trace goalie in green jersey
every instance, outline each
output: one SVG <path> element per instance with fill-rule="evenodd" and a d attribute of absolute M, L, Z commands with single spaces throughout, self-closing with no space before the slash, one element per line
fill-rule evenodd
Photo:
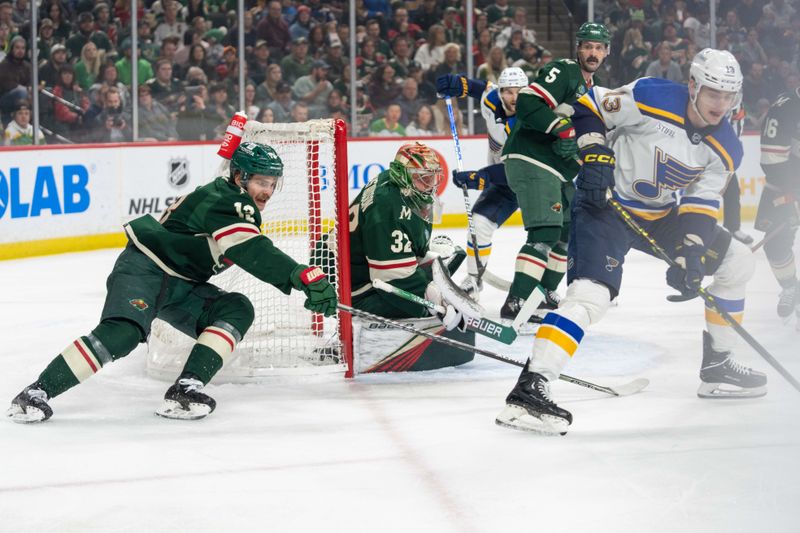
<path fill-rule="evenodd" d="M 147 214 L 124 225 L 129 242 L 118 258 L 107 281 L 107 294 L 100 322 L 90 333 L 73 341 L 51 362 L 34 383 L 25 388 L 13 401 L 7 415 L 15 422 L 27 423 L 47 420 L 53 414 L 48 401 L 90 377 L 107 364 L 125 356 L 147 339 L 153 320 L 158 317 L 196 340 L 180 376 L 166 392 L 163 404 L 155 413 L 168 418 L 185 419 L 203 418 L 215 409 L 215 401 L 201 390 L 230 357 L 254 320 L 254 307 L 243 294 L 225 292 L 207 281 L 233 263 L 288 295 L 294 289 L 306 293 L 306 309 L 329 316 L 336 312 L 336 292 L 319 268 L 300 264 L 274 246 L 270 239 L 260 233 L 261 210 L 280 187 L 284 165 L 272 147 L 244 141 L 232 156 L 229 176 L 219 177 L 178 200 L 170 206 L 159 221 Z"/>

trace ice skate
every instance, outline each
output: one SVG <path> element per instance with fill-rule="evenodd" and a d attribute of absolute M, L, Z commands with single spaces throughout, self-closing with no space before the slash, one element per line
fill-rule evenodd
<path fill-rule="evenodd" d="M 506 399 L 506 407 L 496 418 L 496 424 L 505 427 L 518 430 L 534 432 L 547 435 L 566 435 L 568 426 L 573 422 L 571 413 L 558 407 L 550 398 L 549 383 L 542 375 L 528 370 L 528 363 L 523 370 L 515 386 Z"/>
<path fill-rule="evenodd" d="M 733 238 L 746 245 L 750 246 L 754 241 L 753 237 L 746 233 L 741 230 L 737 230 L 731 233 L 731 235 Z"/>
<path fill-rule="evenodd" d="M 697 393 L 700 398 L 751 398 L 764 396 L 767 392 L 766 385 L 767 379 L 765 374 L 744 366 L 730 358 L 730 352 L 716 352 L 711 345 L 711 336 L 704 330 L 703 335 L 703 361 L 700 373 L 701 383 Z"/>
<path fill-rule="evenodd" d="M 27 387 L 12 400 L 11 406 L 7 411 L 6 415 L 13 421 L 19 423 L 33 423 L 45 421 L 51 417 L 53 413 L 47 402 L 48 398 L 46 392 L 40 388 L 39 383 L 33 383 Z"/>
<path fill-rule="evenodd" d="M 473 299 L 473 300 L 478 301 L 480 293 L 483 289 L 483 283 L 482 279 L 472 275 L 470 275 L 465 278 L 459 283 L 459 287 Z"/>
<path fill-rule="evenodd" d="M 201 381 L 193 377 L 182 377 L 166 391 L 162 406 L 154 414 L 166 418 L 184 420 L 194 420 L 203 418 L 213 412 L 216 406 L 215 399 L 199 391 L 205 386 Z"/>
<path fill-rule="evenodd" d="M 800 306 L 796 305 L 798 304 L 798 286 L 796 282 L 793 286 L 783 288 L 779 296 L 779 300 L 777 306 L 777 315 L 787 323 L 790 319 L 794 310 L 800 312 Z"/>
<path fill-rule="evenodd" d="M 513 296 L 509 294 L 503 306 L 501 307 L 500 314 L 501 319 L 512 322 L 516 319 L 525 301 L 518 297 Z M 545 312 L 539 316 L 534 312 L 523 325 L 519 332 L 521 334 L 531 334 L 535 332 L 547 311 L 543 311 Z"/>

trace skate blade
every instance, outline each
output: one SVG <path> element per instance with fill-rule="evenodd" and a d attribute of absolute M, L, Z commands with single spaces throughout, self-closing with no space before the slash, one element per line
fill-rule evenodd
<path fill-rule="evenodd" d="M 697 392 L 698 397 L 706 399 L 729 399 L 756 398 L 765 396 L 767 393 L 767 387 L 765 386 L 750 388 L 745 388 L 723 383 L 701 383 Z"/>
<path fill-rule="evenodd" d="M 24 424 L 28 424 L 42 422 L 45 420 L 45 415 L 40 409 L 33 407 L 29 407 L 27 412 L 17 405 L 12 405 L 6 412 L 6 416 L 16 423 Z"/>
<path fill-rule="evenodd" d="M 535 433 L 548 436 L 566 435 L 569 424 L 564 419 L 550 415 L 542 415 L 538 417 L 531 415 L 528 411 L 521 407 L 513 405 L 507 405 L 505 409 L 496 417 L 495 423 L 499 426 L 511 429 Z"/>
<path fill-rule="evenodd" d="M 516 331 L 518 336 L 531 336 L 535 335 L 539 328 L 540 324 L 536 323 L 527 322 L 520 325 L 520 326 Z M 513 328 L 513 319 L 500 319 L 500 323 L 508 327 Z"/>
<path fill-rule="evenodd" d="M 165 400 L 161 407 L 155 411 L 156 415 L 164 418 L 180 420 L 196 420 L 204 418 L 210 414 L 211 410 L 207 405 L 191 403 L 189 409 L 184 409 L 179 403 L 172 400 Z"/>

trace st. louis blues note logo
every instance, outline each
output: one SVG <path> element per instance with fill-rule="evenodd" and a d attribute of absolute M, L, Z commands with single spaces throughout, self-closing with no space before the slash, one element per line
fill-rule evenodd
<path fill-rule="evenodd" d="M 654 170 L 655 182 L 652 178 L 636 180 L 633 184 L 634 191 L 642 198 L 653 199 L 659 198 L 663 190 L 674 191 L 683 189 L 687 187 L 700 176 L 703 171 L 703 167 L 691 167 L 677 160 L 657 147 L 655 154 Z"/>
<path fill-rule="evenodd" d="M 605 267 L 605 268 L 608 272 L 612 272 L 615 268 L 619 266 L 620 264 L 619 260 L 616 259 L 610 256 L 606 256 L 607 263 Z"/>

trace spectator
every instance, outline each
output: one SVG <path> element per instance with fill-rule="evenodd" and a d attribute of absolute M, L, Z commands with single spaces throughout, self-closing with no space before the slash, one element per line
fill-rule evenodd
<path fill-rule="evenodd" d="M 104 1 L 96 4 L 93 11 L 95 16 L 95 30 L 105 33 L 111 41 L 112 45 L 116 45 L 117 41 L 118 41 L 119 29 L 117 25 L 111 18 L 111 14 L 109 6 Z"/>
<path fill-rule="evenodd" d="M 273 63 L 270 58 L 270 53 L 266 41 L 259 39 L 255 44 L 252 52 L 247 59 L 248 63 L 248 72 L 250 72 L 253 80 L 256 84 L 260 84 L 265 79 L 268 66 Z"/>
<path fill-rule="evenodd" d="M 759 62 L 754 62 L 750 67 L 750 71 L 745 77 L 743 83 L 743 101 L 748 116 L 752 114 L 758 101 L 763 98 L 770 101 L 769 96 L 770 92 L 768 80 L 764 76 L 764 65 Z"/>
<path fill-rule="evenodd" d="M 68 19 L 64 15 L 64 11 L 62 5 L 56 2 L 49 5 L 47 12 L 47 18 L 52 21 L 53 29 L 53 36 L 57 42 L 64 43 L 70 36 L 72 32 L 72 26 Z"/>
<path fill-rule="evenodd" d="M 402 89 L 395 78 L 395 70 L 388 64 L 382 64 L 372 74 L 368 88 L 367 88 L 370 100 L 377 110 L 382 110 L 397 99 Z"/>
<path fill-rule="evenodd" d="M 0 64 L 0 111 L 4 117 L 11 112 L 18 101 L 27 98 L 30 83 L 31 64 L 25 59 L 26 53 L 26 40 L 20 36 L 14 36 L 9 43 L 9 52 Z"/>
<path fill-rule="evenodd" d="M 658 59 L 649 64 L 645 72 L 645 76 L 666 79 L 680 83 L 684 79 L 680 67 L 676 62 L 672 60 L 672 51 L 670 46 L 667 42 L 662 42 L 659 48 L 658 55 Z"/>
<path fill-rule="evenodd" d="M 392 11 L 388 0 L 363 0 L 364 7 L 367 9 L 367 16 L 371 18 L 380 17 L 385 20 L 388 20 L 392 15 Z"/>
<path fill-rule="evenodd" d="M 293 85 L 293 96 L 296 101 L 301 102 L 307 105 L 312 118 L 322 118 L 327 104 L 327 100 L 330 93 L 333 89 L 331 82 L 327 78 L 328 73 L 330 66 L 323 60 L 315 60 L 312 64 L 311 72 L 307 75 L 298 78 Z"/>
<path fill-rule="evenodd" d="M 495 38 L 495 45 L 505 48 L 509 43 L 514 32 L 519 31 L 521 32 L 522 41 L 536 43 L 536 36 L 535 31 L 527 27 L 527 11 L 521 7 L 514 10 L 513 18 L 508 26 L 501 31 Z"/>
<path fill-rule="evenodd" d="M 209 14 L 205 4 L 207 3 L 203 0 L 189 0 L 181 10 L 182 19 L 185 21 L 193 21 L 198 17 L 208 20 Z M 216 2 L 209 2 L 209 4 L 216 4 Z"/>
<path fill-rule="evenodd" d="M 464 66 L 461 62 L 461 50 L 458 44 L 450 42 L 444 48 L 444 59 L 433 71 L 433 75 L 430 79 L 436 79 L 445 74 L 457 74 L 465 70 Z"/>
<path fill-rule="evenodd" d="M 258 84 L 256 88 L 256 102 L 262 109 L 277 98 L 277 87 L 282 81 L 282 72 L 280 66 L 277 64 L 271 64 L 267 69 L 266 76 L 262 83 Z"/>
<path fill-rule="evenodd" d="M 503 51 L 507 61 L 509 64 L 521 59 L 522 55 L 521 47 L 522 49 L 523 40 L 522 31 L 518 29 L 512 32 L 511 37 Z"/>
<path fill-rule="evenodd" d="M 781 29 L 788 29 L 791 24 L 791 16 L 795 13 L 795 9 L 783 0 L 772 0 L 763 7 L 763 16 L 768 22 L 771 25 Z"/>
<path fill-rule="evenodd" d="M 709 20 L 709 14 L 707 6 L 700 6 L 696 11 L 692 10 L 691 15 L 684 20 L 683 25 L 684 33 L 688 40 L 695 43 L 700 50 L 711 46 L 711 28 Z"/>
<path fill-rule="evenodd" d="M 30 122 L 31 116 L 30 104 L 25 100 L 20 100 L 15 106 L 13 112 L 13 118 L 4 131 L 4 144 L 8 146 L 33 145 L 33 127 Z M 40 129 L 38 133 L 38 138 L 39 144 L 46 144 L 44 136 Z"/>
<path fill-rule="evenodd" d="M 104 93 L 103 106 L 103 110 L 95 119 L 92 138 L 95 142 L 128 142 L 132 140 L 131 120 L 130 113 L 123 108 L 121 98 L 119 92 L 116 88 L 110 88 Z"/>
<path fill-rule="evenodd" d="M 285 81 L 281 81 L 277 86 L 276 91 L 276 97 L 268 106 L 273 112 L 275 122 L 278 123 L 289 122 L 291 118 L 291 111 L 295 103 L 292 99 L 291 88 Z"/>
<path fill-rule="evenodd" d="M 692 61 L 689 60 L 680 65 L 683 79 L 683 83 L 688 83 Z M 697 54 L 699 50 L 695 44 L 690 42 L 687 48 L 687 58 L 693 58 Z"/>
<path fill-rule="evenodd" d="M 507 63 L 503 49 L 498 46 L 493 46 L 489 53 L 488 61 L 478 66 L 476 73 L 476 77 L 481 80 L 488 81 L 497 84 L 501 71 L 507 67 Z"/>
<path fill-rule="evenodd" d="M 283 79 L 288 83 L 293 84 L 297 79 L 310 73 L 313 60 L 308 55 L 308 40 L 305 38 L 299 38 L 292 43 L 292 52 L 281 60 L 281 68 L 283 75 Z"/>
<path fill-rule="evenodd" d="M 271 0 L 268 5 L 266 16 L 262 18 L 257 26 L 257 30 L 259 38 L 266 40 L 270 49 L 270 54 L 274 57 L 281 57 L 289 50 L 289 44 L 292 40 L 287 22 L 283 19 L 281 11 L 281 4 L 276 0 Z"/>
<path fill-rule="evenodd" d="M 137 44 L 140 51 L 140 57 L 145 59 L 151 63 L 157 59 L 160 53 L 160 46 L 155 43 L 152 34 L 152 26 L 144 21 L 143 23 L 138 26 L 138 39 Z"/>
<path fill-rule="evenodd" d="M 362 79 L 371 75 L 378 66 L 386 62 L 386 57 L 377 51 L 375 41 L 370 38 L 364 38 L 360 48 L 360 53 L 356 60 L 358 77 Z"/>
<path fill-rule="evenodd" d="M 488 61 L 489 53 L 492 47 L 493 40 L 491 32 L 486 28 L 477 34 L 477 37 L 473 43 L 473 65 L 480 65 Z"/>
<path fill-rule="evenodd" d="M 334 89 L 329 93 L 326 105 L 326 110 L 327 116 L 332 116 L 338 114 L 346 115 L 349 111 L 342 94 L 339 90 Z"/>
<path fill-rule="evenodd" d="M 177 62 L 176 55 L 180 39 L 174 36 L 169 36 L 162 41 L 158 59 L 163 59 L 169 62 L 172 68 L 173 76 L 178 79 L 185 79 L 185 68 Z"/>
<path fill-rule="evenodd" d="M 380 24 L 376 19 L 371 19 L 366 22 L 365 30 L 366 28 L 366 38 L 371 39 L 375 43 L 376 51 L 383 56 L 388 58 L 391 54 L 391 49 L 388 43 L 382 37 Z"/>
<path fill-rule="evenodd" d="M 509 5 L 508 0 L 495 0 L 494 4 L 487 7 L 486 11 L 488 18 L 489 25 L 505 26 L 509 24 L 513 15 L 513 8 Z"/>
<path fill-rule="evenodd" d="M 453 6 L 445 8 L 442 24 L 445 29 L 446 39 L 449 43 L 463 43 L 466 39 L 466 33 L 464 28 L 459 19 L 459 10 Z"/>
<path fill-rule="evenodd" d="M 401 123 L 406 124 L 410 123 L 416 116 L 419 108 L 422 104 L 418 98 L 418 85 L 415 79 L 411 78 L 406 78 L 402 83 L 401 93 L 397 101 L 401 108 Z"/>
<path fill-rule="evenodd" d="M 38 42 L 38 64 L 49 59 L 52 46 L 56 44 L 54 33 L 53 23 L 50 19 L 44 18 L 40 24 Z M 7 24 L 0 22 L 0 56 L 5 54 L 7 46 L 10 30 Z M 0 57 L 0 61 L 3 59 Z"/>
<path fill-rule="evenodd" d="M 165 5 L 163 21 L 157 26 L 153 35 L 154 39 L 156 45 L 160 46 L 162 41 L 169 36 L 176 36 L 181 38 L 187 29 L 187 24 L 179 19 L 179 14 L 181 7 L 180 3 L 175 0 Z"/>
<path fill-rule="evenodd" d="M 83 124 L 83 113 L 89 109 L 89 101 L 75 81 L 74 70 L 71 65 L 65 65 L 60 69 L 56 83 L 53 89 L 53 93 L 58 99 L 53 103 L 55 119 L 54 130 L 74 141 L 80 141 L 78 137 Z"/>
<path fill-rule="evenodd" d="M 308 38 L 312 24 L 311 19 L 311 9 L 305 5 L 300 5 L 297 10 L 297 15 L 295 21 L 289 26 L 289 30 L 292 40 L 295 40 L 301 37 Z"/>
<path fill-rule="evenodd" d="M 186 103 L 177 116 L 176 129 L 181 140 L 198 140 L 202 141 L 215 139 L 214 127 L 218 125 L 219 117 L 207 107 L 207 87 L 203 85 L 191 85 L 186 87 Z"/>
<path fill-rule="evenodd" d="M 244 42 L 246 55 L 249 55 L 253 50 L 259 38 L 258 32 L 254 25 L 253 13 L 249 10 L 245 10 L 244 15 Z M 237 21 L 226 34 L 223 40 L 223 44 L 230 46 L 239 47 L 239 37 L 238 16 Z"/>
<path fill-rule="evenodd" d="M 76 79 L 81 88 L 86 92 L 97 81 L 103 62 L 103 53 L 98 51 L 97 47 L 93 42 L 89 41 L 84 45 L 80 55 L 80 59 L 75 65 L 75 71 Z"/>
<path fill-rule="evenodd" d="M 292 108 L 290 118 L 290 122 L 301 123 L 307 122 L 309 118 L 309 107 L 303 102 L 295 102 Z"/>
<path fill-rule="evenodd" d="M 686 50 L 688 45 L 688 41 L 679 37 L 676 31 L 678 31 L 674 25 L 666 25 L 663 30 L 663 37 L 661 42 L 665 42 L 670 45 L 671 52 L 673 61 L 681 65 L 687 61 L 691 61 L 692 56 L 687 57 Z M 658 49 L 654 52 L 658 53 Z"/>
<path fill-rule="evenodd" d="M 11 10 L 11 19 L 14 25 L 18 27 L 22 26 L 31 20 L 30 17 L 30 4 L 29 0 L 15 0 Z"/>
<path fill-rule="evenodd" d="M 119 81 L 125 85 L 130 86 L 132 81 L 132 58 L 131 43 L 129 39 L 126 39 L 121 46 L 124 56 L 123 58 L 116 62 L 116 65 Z M 154 76 L 150 62 L 140 57 L 141 50 L 137 49 L 137 55 L 138 85 L 141 85 Z"/>
<path fill-rule="evenodd" d="M 150 87 L 147 85 L 142 85 L 138 87 L 139 109 L 139 141 L 174 141 L 178 139 L 178 134 L 175 125 L 176 122 L 171 113 L 162 105 L 152 98 Z"/>
<path fill-rule="evenodd" d="M 207 77 L 214 74 L 214 67 L 208 62 L 206 48 L 201 44 L 197 43 L 190 46 L 188 58 L 185 67 L 186 72 L 188 73 L 189 68 L 194 67 L 200 68 Z"/>
<path fill-rule="evenodd" d="M 745 28 L 751 29 L 756 27 L 763 14 L 763 6 L 762 1 L 750 0 L 740 0 L 736 6 L 735 9 L 739 16 L 740 21 Z"/>
<path fill-rule="evenodd" d="M 272 109 L 268 107 L 265 107 L 261 109 L 256 121 L 266 124 L 274 123 L 274 114 Z"/>
<path fill-rule="evenodd" d="M 438 24 L 435 24 L 429 28 L 427 42 L 421 45 L 414 56 L 414 60 L 421 65 L 422 69 L 427 71 L 435 67 L 444 60 L 444 46 L 448 44 L 446 40 L 444 27 Z"/>
<path fill-rule="evenodd" d="M 725 33 L 731 46 L 737 48 L 746 41 L 747 31 L 742 25 L 735 10 L 729 10 L 725 15 L 724 21 L 718 28 L 719 32 Z"/>
<path fill-rule="evenodd" d="M 394 10 L 393 17 L 387 33 L 388 38 L 393 44 L 397 37 L 403 36 L 414 41 L 423 35 L 423 30 L 417 23 L 410 22 L 408 10 L 404 7 L 400 7 Z"/>
<path fill-rule="evenodd" d="M 345 69 L 349 69 L 348 62 L 344 56 L 342 43 L 337 40 L 329 46 L 327 52 L 322 59 L 331 66 L 329 75 L 331 79 L 337 79 L 341 77 Z"/>
<path fill-rule="evenodd" d="M 98 49 L 106 53 L 113 49 L 111 41 L 105 33 L 94 29 L 94 18 L 91 12 L 84 11 L 78 17 L 78 31 L 67 40 L 66 45 L 71 60 L 76 60 L 79 58 L 84 45 L 89 41 L 94 42 Z"/>
<path fill-rule="evenodd" d="M 327 46 L 325 39 L 324 29 L 322 24 L 318 24 L 311 27 L 309 34 L 309 55 L 315 59 L 321 59 L 323 54 L 326 52 Z"/>
<path fill-rule="evenodd" d="M 401 115 L 401 109 L 398 104 L 394 103 L 388 105 L 385 110 L 383 118 L 378 119 L 370 124 L 369 131 L 369 136 L 397 136 L 402 137 L 406 135 L 405 128 L 399 122 Z"/>
<path fill-rule="evenodd" d="M 406 129 L 406 135 L 410 137 L 427 137 L 442 134 L 435 129 L 435 124 L 431 107 L 427 105 L 421 105 L 417 111 L 414 118 L 405 129 Z"/>
<path fill-rule="evenodd" d="M 740 62 L 748 64 L 758 62 L 763 63 L 767 63 L 767 55 L 758 39 L 759 35 L 757 29 L 753 28 L 748 31 L 748 32 L 746 41 L 741 46 L 739 50 L 740 58 Z"/>
<path fill-rule="evenodd" d="M 512 63 L 511 66 L 521 68 L 528 78 L 530 80 L 536 79 L 535 78 L 539 68 L 538 59 L 539 50 L 535 44 L 526 41 L 522 43 L 521 54 L 521 58 Z"/>
<path fill-rule="evenodd" d="M 89 89 L 89 95 L 91 100 L 97 100 L 97 93 L 111 87 L 118 89 L 122 102 L 123 107 L 127 109 L 131 107 L 131 97 L 127 87 L 119 81 L 116 66 L 112 60 L 107 60 L 100 69 L 99 79 Z"/>
<path fill-rule="evenodd" d="M 150 87 L 152 98 L 161 104 L 171 112 L 177 112 L 184 103 L 186 98 L 181 82 L 173 76 L 172 64 L 166 59 L 159 59 L 155 64 L 155 76 L 145 83 Z"/>
<path fill-rule="evenodd" d="M 44 83 L 48 87 L 53 87 L 56 83 L 58 75 L 58 71 L 67 63 L 67 48 L 62 44 L 59 43 L 52 46 L 49 54 L 50 58 L 41 65 L 39 69 L 39 81 Z"/>
<path fill-rule="evenodd" d="M 488 22 L 488 17 L 485 11 L 476 10 L 475 18 L 474 23 L 474 34 L 477 38 L 484 30 L 488 30 L 492 38 L 490 42 L 493 40 L 493 36 L 492 31 Z"/>
<path fill-rule="evenodd" d="M 419 96 L 422 103 L 433 104 L 438 99 L 436 95 L 436 87 L 429 80 L 424 77 L 424 72 L 421 67 L 416 63 L 408 68 L 408 73 L 409 77 L 414 79 L 417 83 Z"/>
<path fill-rule="evenodd" d="M 449 115 L 446 109 L 445 100 L 441 98 L 437 98 L 435 103 L 432 107 L 434 116 L 435 127 L 438 132 L 451 132 Z M 460 135 L 467 135 L 467 130 L 464 125 L 462 113 L 459 109 L 459 99 L 452 99 L 452 106 L 456 125 L 456 129 Z"/>

